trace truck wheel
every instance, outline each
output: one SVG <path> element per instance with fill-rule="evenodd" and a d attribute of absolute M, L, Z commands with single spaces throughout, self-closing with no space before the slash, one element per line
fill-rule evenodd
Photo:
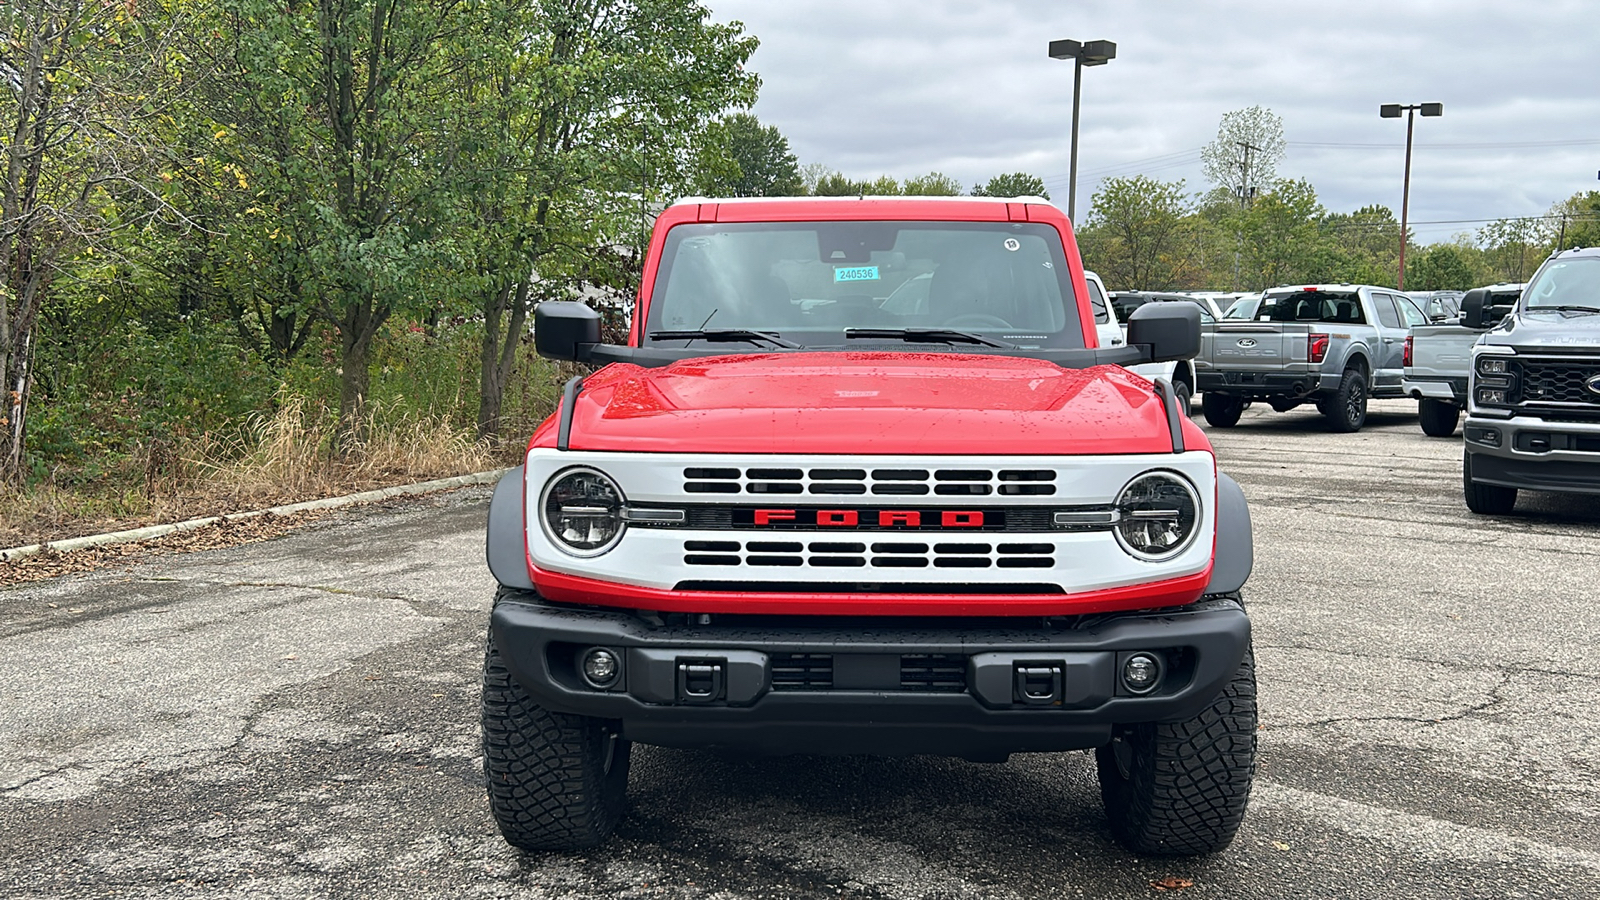
<path fill-rule="evenodd" d="M 1215 853 L 1229 846 L 1246 812 L 1255 768 L 1257 713 L 1253 654 L 1248 650 L 1235 676 L 1213 703 L 1190 720 L 1176 723 L 1125 726 L 1115 732 L 1111 743 L 1096 750 L 1102 798 L 1114 837 L 1128 850 L 1142 854 L 1173 856 Z"/>
<path fill-rule="evenodd" d="M 1456 430 L 1460 409 L 1453 404 L 1442 400 L 1424 398 L 1419 401 L 1419 416 L 1421 428 L 1426 435 L 1433 437 L 1451 437 Z"/>
<path fill-rule="evenodd" d="M 1463 485 L 1466 504 L 1470 511 L 1476 514 L 1495 515 L 1505 515 L 1513 512 L 1519 489 L 1503 486 L 1477 483 L 1473 480 L 1471 454 L 1463 451 Z"/>
<path fill-rule="evenodd" d="M 1178 408 L 1185 417 L 1192 416 L 1192 402 L 1193 392 L 1190 386 L 1185 381 L 1177 381 L 1172 384 L 1178 403 Z"/>
<path fill-rule="evenodd" d="M 1359 431 L 1366 419 L 1368 395 L 1365 376 L 1359 369 L 1352 368 L 1345 371 L 1337 393 L 1324 404 L 1323 411 L 1335 432 L 1348 433 Z"/>
<path fill-rule="evenodd" d="M 1234 427 L 1239 420 L 1244 407 L 1242 399 L 1233 395 L 1208 392 L 1202 394 L 1202 410 L 1207 423 L 1215 427 L 1222 428 Z"/>
<path fill-rule="evenodd" d="M 607 721 L 553 712 L 538 706 L 512 677 L 504 665 L 491 633 L 486 646 L 482 707 L 485 782 L 493 815 L 507 842 L 522 851 L 571 850 L 595 847 L 608 838 L 624 811 L 630 746 Z"/>

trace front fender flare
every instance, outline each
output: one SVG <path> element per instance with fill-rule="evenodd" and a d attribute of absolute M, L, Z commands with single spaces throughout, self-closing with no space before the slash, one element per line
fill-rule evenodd
<path fill-rule="evenodd" d="M 1248 579 L 1253 568 L 1253 534 L 1248 506 L 1241 487 L 1229 476 L 1219 471 L 1217 489 L 1216 532 L 1215 552 L 1211 578 L 1205 594 L 1223 594 L 1239 591 Z"/>
<path fill-rule="evenodd" d="M 526 552 L 524 484 L 524 467 L 520 466 L 509 471 L 497 485 L 492 498 L 488 516 L 485 547 L 487 563 L 492 575 L 502 586 L 532 591 L 534 587 L 529 570 Z"/>

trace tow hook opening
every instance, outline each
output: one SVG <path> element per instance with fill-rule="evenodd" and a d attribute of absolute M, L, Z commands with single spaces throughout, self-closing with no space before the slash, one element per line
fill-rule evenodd
<path fill-rule="evenodd" d="M 688 704 L 709 704 L 723 699 L 725 694 L 725 662 L 721 660 L 689 660 L 679 659 L 677 665 L 676 690 L 678 702 Z"/>
<path fill-rule="evenodd" d="M 1061 665 L 1035 662 L 1018 662 L 1014 669 L 1015 701 L 1027 706 L 1061 706 L 1063 698 L 1063 671 Z"/>

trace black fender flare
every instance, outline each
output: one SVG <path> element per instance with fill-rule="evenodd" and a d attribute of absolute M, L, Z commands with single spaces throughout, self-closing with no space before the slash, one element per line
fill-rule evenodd
<path fill-rule="evenodd" d="M 1205 590 L 1206 594 L 1223 594 L 1239 591 L 1248 579 L 1253 568 L 1253 534 L 1248 506 L 1242 490 L 1238 483 L 1228 475 L 1218 472 L 1215 552 L 1210 582 Z"/>
<path fill-rule="evenodd" d="M 525 540 L 524 467 L 519 466 L 506 473 L 498 483 L 492 497 L 487 521 L 485 545 L 486 561 L 491 573 L 503 587 L 534 591 L 527 561 Z"/>

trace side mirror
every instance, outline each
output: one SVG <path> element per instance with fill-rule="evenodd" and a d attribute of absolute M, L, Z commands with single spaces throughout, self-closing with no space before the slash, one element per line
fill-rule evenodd
<path fill-rule="evenodd" d="M 536 350 L 540 356 L 551 359 L 577 361 L 588 357 L 587 349 L 601 342 L 601 318 L 599 313 L 584 303 L 571 301 L 543 301 L 536 306 L 534 312 L 534 334 Z"/>
<path fill-rule="evenodd" d="M 1128 321 L 1127 341 L 1129 345 L 1147 347 L 1151 363 L 1191 359 L 1199 354 L 1201 341 L 1201 316 L 1199 306 L 1186 302 L 1153 302 L 1142 305 L 1132 313 Z"/>
<path fill-rule="evenodd" d="M 1463 297 L 1461 304 L 1461 324 L 1468 328 L 1476 329 L 1487 328 L 1497 324 L 1501 316 L 1492 312 L 1492 293 L 1484 287 L 1468 291 Z"/>

